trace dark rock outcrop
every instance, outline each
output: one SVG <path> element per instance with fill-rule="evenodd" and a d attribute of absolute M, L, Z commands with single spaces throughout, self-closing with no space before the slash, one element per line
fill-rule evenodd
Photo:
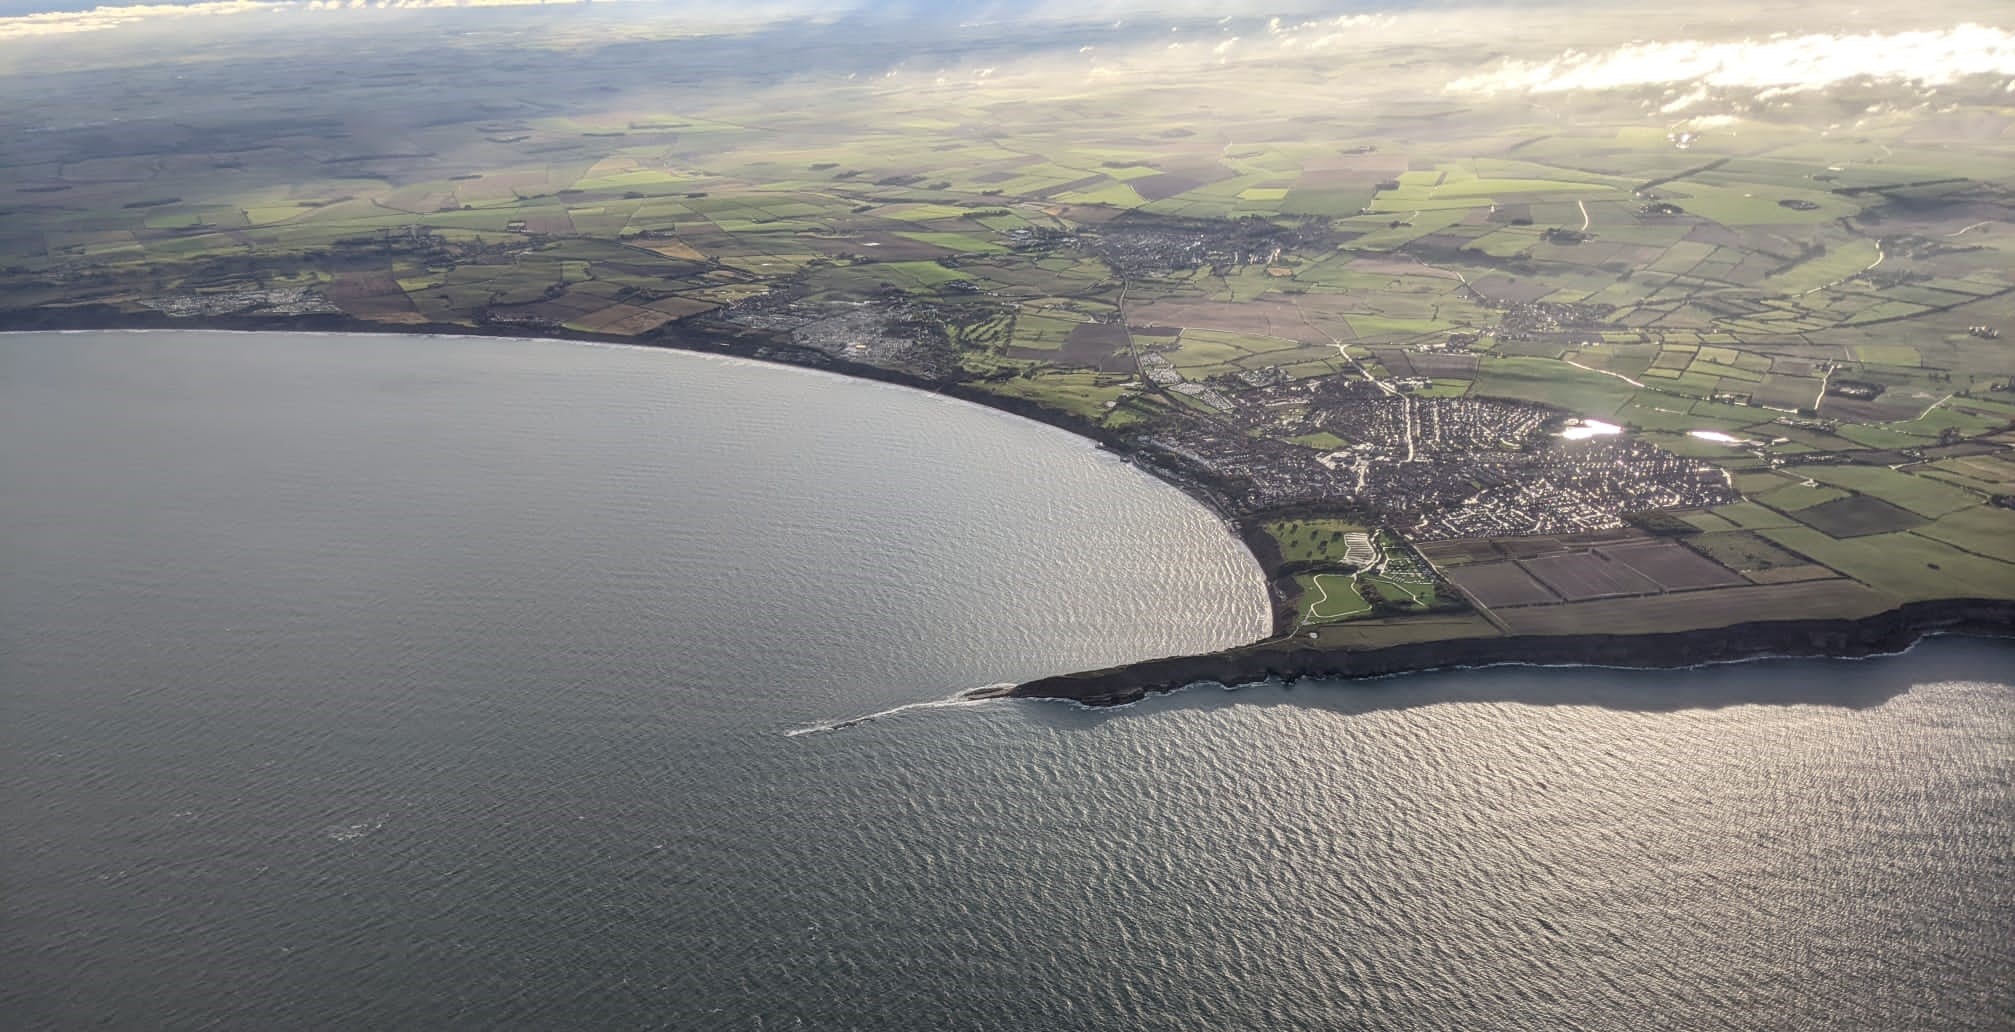
<path fill-rule="evenodd" d="M 1091 706 L 1114 706 L 1197 683 L 1240 685 L 1275 679 L 1375 677 L 1410 672 L 1507 664 L 1601 666 L 1623 668 L 1677 668 L 1762 658 L 1857 657 L 1897 653 L 1929 635 L 1946 634 L 2015 637 L 2015 600 L 1948 599 L 1911 603 L 1859 620 L 1784 620 L 1651 634 L 1493 637 L 1410 643 L 1365 650 L 1323 649 L 1273 641 L 1201 655 L 1150 660 L 1108 669 L 1046 677 L 1016 686 L 1015 697 L 1070 700 Z"/>

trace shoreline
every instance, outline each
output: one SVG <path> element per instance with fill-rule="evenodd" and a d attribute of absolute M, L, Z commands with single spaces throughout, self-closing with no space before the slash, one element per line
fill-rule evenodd
<path fill-rule="evenodd" d="M 1950 634 L 1995 638 L 2015 638 L 2015 599 L 1953 598 L 1912 602 L 1859 618 L 1762 620 L 1651 633 L 1550 635 L 1440 638 L 1372 647 L 1314 646 L 1296 641 L 1292 608 L 1278 592 L 1279 551 L 1262 529 L 1264 515 L 1237 516 L 1218 486 L 1161 463 L 1120 436 L 1084 419 L 967 385 L 843 359 L 754 332 L 720 333 L 688 326 L 644 338 L 517 326 L 472 327 L 455 324 L 384 324 L 342 315 L 288 316 L 240 319 L 125 312 L 105 306 L 0 313 L 0 332 L 105 332 L 161 330 L 324 333 L 467 337 L 628 346 L 718 355 L 913 388 L 1000 411 L 1074 434 L 1118 456 L 1203 505 L 1239 540 L 1264 579 L 1272 626 L 1267 636 L 1247 644 L 1195 655 L 1152 658 L 1103 669 L 1050 676 L 1011 686 L 991 686 L 974 696 L 1066 700 L 1093 707 L 1119 706 L 1200 683 L 1238 685 L 1309 678 L 1367 679 L 1413 673 L 1510 665 L 1665 670 L 1768 659 L 1863 658 L 1905 651 L 1927 636 Z"/>
<path fill-rule="evenodd" d="M 1276 680 L 1289 683 L 1305 679 L 1365 680 L 1416 673 L 1507 666 L 1633 670 L 1678 670 L 1733 663 L 1782 659 L 1860 659 L 1902 653 L 1929 637 L 1946 635 L 2015 640 L 2015 600 L 1959 598 L 1913 602 L 1857 619 L 1794 619 L 1749 622 L 1648 634 L 1525 636 L 1433 640 L 1357 650 L 1303 646 L 1275 640 L 1210 653 L 1147 660 L 1098 670 L 1049 676 L 1020 684 L 1002 694 L 1017 698 L 1065 700 L 1091 707 L 1119 706 L 1202 683 L 1232 687 Z"/>

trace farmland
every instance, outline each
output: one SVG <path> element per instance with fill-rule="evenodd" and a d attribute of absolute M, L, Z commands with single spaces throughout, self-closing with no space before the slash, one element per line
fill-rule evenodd
<path fill-rule="evenodd" d="M 1307 624 L 1326 641 L 1411 640 L 1455 619 L 1465 634 L 1568 628 L 1588 619 L 1666 627 L 1750 618 L 1794 602 L 1841 613 L 1945 594 L 2015 596 L 2015 392 L 2015 151 L 2015 106 L 2003 91 L 1916 111 L 1870 109 L 1845 133 L 1759 107 L 1697 121 L 1618 97 L 1455 96 L 1414 66 L 1409 42 L 1360 27 L 1356 73 L 1298 51 L 1257 49 L 1271 29 L 1203 21 L 1177 26 L 1226 48 L 1223 61 L 1181 62 L 1161 31 L 1113 27 L 1096 47 L 1039 27 L 965 47 L 932 73 L 836 51 L 809 29 L 775 29 L 756 61 L 738 44 L 590 11 L 560 27 L 524 12 L 415 12 L 340 58 L 263 49 L 220 28 L 197 60 L 163 66 L 116 37 L 65 42 L 75 62 L 119 77 L 16 68 L 0 78 L 0 327 L 201 326 L 507 333 L 721 350 L 911 383 L 1075 428 L 1190 490 L 1240 527 L 1265 561 L 1282 632 Z M 502 63 L 479 37 L 437 47 L 432 30 L 462 16 L 542 34 Z M 120 110 L 118 129 L 51 111 L 59 93 L 70 110 Z M 1480 62 L 1501 46 L 1482 37 L 1448 45 Z"/>

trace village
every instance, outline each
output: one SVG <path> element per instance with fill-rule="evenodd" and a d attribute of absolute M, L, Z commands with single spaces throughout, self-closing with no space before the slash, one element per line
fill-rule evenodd
<path fill-rule="evenodd" d="M 1149 435 L 1143 446 L 1237 491 L 1241 507 L 1262 511 L 1346 506 L 1418 540 L 1579 532 L 1621 527 L 1624 515 L 1651 510 L 1726 504 L 1740 497 L 1720 466 L 1678 456 L 1623 433 L 1568 436 L 1566 415 L 1540 406 L 1486 399 L 1410 397 L 1386 393 L 1365 381 L 1325 381 L 1280 383 L 1234 394 L 1216 393 L 1231 409 L 1226 423 L 1195 422 Z M 1327 433 L 1347 443 L 1332 450 L 1312 449 L 1287 438 Z"/>

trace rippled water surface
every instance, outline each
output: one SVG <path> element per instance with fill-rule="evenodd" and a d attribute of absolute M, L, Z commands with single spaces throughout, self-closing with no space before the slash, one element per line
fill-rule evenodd
<path fill-rule="evenodd" d="M 0 1008 L 9 1027 L 904 1029 L 2008 1028 L 2015 1020 L 2015 649 L 1951 640 L 1879 662 L 1750 665 L 1668 674 L 1508 669 L 1352 683 L 1192 691 L 1112 712 L 1013 702 L 915 707 L 825 733 L 819 728 L 998 681 L 1240 641 L 1264 629 L 1258 572 L 1219 523 L 1175 492 L 1060 432 L 916 392 L 690 355 L 468 339 L 113 334 L 0 336 Z"/>

